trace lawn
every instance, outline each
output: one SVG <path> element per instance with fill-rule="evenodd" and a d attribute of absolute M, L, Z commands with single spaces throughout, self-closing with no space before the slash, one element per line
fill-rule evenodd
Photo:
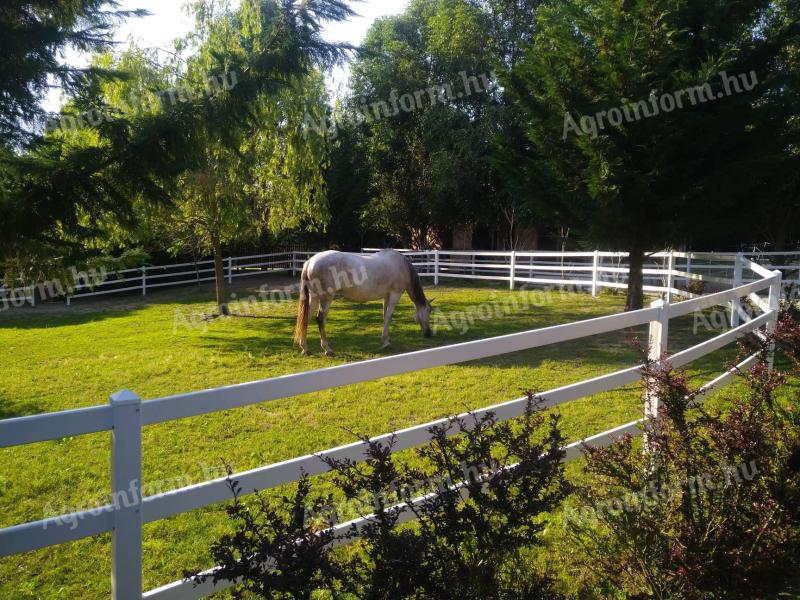
<path fill-rule="evenodd" d="M 619 312 L 624 304 L 623 296 L 535 292 L 522 302 L 524 292 L 503 290 L 500 286 L 447 284 L 430 291 L 442 313 L 436 335 L 425 340 L 412 318 L 412 304 L 404 297 L 392 323 L 392 349 L 379 351 L 382 314 L 380 303 L 361 304 L 338 300 L 331 311 L 327 334 L 338 355 L 327 359 L 319 350 L 317 333 L 311 328 L 312 356 L 301 357 L 292 345 L 295 303 L 276 293 L 274 300 L 238 308 L 248 316 L 204 322 L 198 316 L 213 311 L 212 290 L 203 287 L 164 291 L 144 297 L 121 297 L 100 302 L 0 312 L 0 419 L 105 403 L 110 393 L 129 387 L 145 399 L 314 369 L 326 366 L 552 325 Z M 353 433 L 374 435 L 517 397 L 525 390 L 545 390 L 636 364 L 637 355 L 629 340 L 646 334 L 646 327 L 454 366 L 446 367 L 149 427 L 143 433 L 144 484 L 167 489 L 217 476 L 222 460 L 242 471 L 354 440 Z M 104 433 L 0 450 L 0 528 L 109 501 L 109 435 Z M 107 598 L 110 592 L 110 535 L 104 535 L 0 560 L 0 598 Z M 211 567 L 207 546 L 226 526 L 220 505 L 145 525 L 144 556 L 145 590 L 179 579 L 185 569 Z M 586 398 L 560 407 L 565 434 L 572 440 L 642 416 L 641 390 L 632 388 Z M 686 347 L 710 335 L 708 331 L 693 333 L 691 317 L 672 324 L 671 351 Z M 732 355 L 730 348 L 694 364 L 692 375 L 709 380 Z M 240 298 L 257 292 L 266 280 L 242 284 L 236 291 Z M 512 306 L 511 315 L 493 308 Z"/>

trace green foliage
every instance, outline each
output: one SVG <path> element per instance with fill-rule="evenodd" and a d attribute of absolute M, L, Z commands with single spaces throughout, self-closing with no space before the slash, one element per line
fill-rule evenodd
<path fill-rule="evenodd" d="M 110 75 L 109 71 L 97 66 L 78 68 L 63 64 L 59 54 L 65 50 L 100 51 L 111 47 L 113 27 L 122 20 L 147 14 L 142 10 L 127 11 L 119 10 L 119 2 L 111 0 L 7 0 L 0 12 L 0 53 L 3 57 L 3 66 L 0 70 L 0 138 L 1 158 L 9 159 L 14 150 L 37 138 L 37 131 L 44 123 L 48 116 L 39 103 L 54 79 L 67 93 L 76 93 L 89 82 L 95 83 Z"/>
<path fill-rule="evenodd" d="M 554 507 L 566 494 L 560 448 L 563 444 L 557 416 L 552 415 L 548 423 L 531 394 L 524 416 L 515 421 L 496 422 L 494 413 L 451 420 L 430 430 L 432 442 L 416 451 L 423 467 L 402 467 L 391 452 L 391 444 L 369 443 L 367 466 L 334 460 L 326 461 L 336 472 L 335 482 L 352 501 L 369 497 L 376 516 L 360 531 L 364 554 L 356 554 L 344 564 L 344 572 L 353 574 L 350 585 L 358 597 L 371 598 L 555 598 L 550 582 L 525 564 L 520 551 L 541 544 L 542 514 Z M 413 513 L 415 525 L 397 528 L 402 509 Z M 424 495 L 425 501 L 411 503 Z"/>
<path fill-rule="evenodd" d="M 524 46 L 531 39 L 537 1 L 416 0 L 403 14 L 375 22 L 368 33 L 363 52 L 353 66 L 349 93 L 335 115 L 340 117 L 337 132 L 359 148 L 357 196 L 343 199 L 343 205 L 360 209 L 362 226 L 405 246 L 450 245 L 450 232 L 457 227 L 483 228 L 500 233 L 498 245 L 517 247 L 520 227 L 549 228 L 553 222 L 552 213 L 534 202 L 540 191 L 516 175 L 530 144 L 522 129 L 523 117 L 504 90 L 496 85 L 495 76 L 508 71 L 520 58 Z M 424 98 L 412 111 L 397 110 L 392 103 L 404 94 L 417 92 Z M 444 101 L 428 101 L 428 93 L 440 85 L 452 92 Z M 373 119 L 382 102 L 389 113 Z M 369 181 L 369 190 L 363 190 L 362 172 Z M 479 89 L 467 79 L 476 76 Z M 331 180 L 347 179 L 334 173 Z M 339 190 L 330 190 L 338 202 Z M 340 161 L 333 159 L 334 170 Z"/>
<path fill-rule="evenodd" d="M 731 5 L 690 0 L 668 1 L 571 0 L 543 5 L 538 9 L 536 36 L 505 82 L 528 117 L 528 136 L 535 152 L 529 155 L 523 177 L 541 186 L 544 201 L 554 206 L 591 241 L 639 255 L 646 249 L 688 243 L 714 244 L 716 240 L 736 240 L 736 232 L 752 227 L 752 221 L 741 216 L 764 209 L 764 200 L 771 195 L 761 186 L 776 166 L 796 159 L 787 138 L 796 139 L 796 128 L 787 123 L 785 110 L 798 111 L 793 75 L 780 63 L 797 48 L 797 5 L 756 0 Z M 584 118 L 586 133 L 574 130 L 569 121 L 605 112 L 708 83 L 712 98 L 704 103 L 684 100 L 682 108 L 611 125 L 607 120 L 593 132 Z M 728 94 L 720 74 L 731 76 L 755 74 L 758 82 L 752 90 Z M 628 307 L 641 306 L 641 290 L 633 286 Z M 756 208 L 751 202 L 756 196 L 762 200 Z M 640 115 L 655 112 L 640 108 Z M 634 282 L 640 278 L 633 268 Z"/>
<path fill-rule="evenodd" d="M 325 165 L 324 142 L 304 132 L 298 113 L 321 110 L 320 79 L 316 69 L 340 61 L 349 47 L 326 43 L 320 36 L 320 23 L 326 20 L 341 20 L 353 12 L 340 0 L 314 0 L 303 3 L 247 0 L 235 11 L 215 3 L 199 4 L 197 33 L 178 47 L 195 51 L 186 70 L 173 74 L 160 67 L 147 68 L 148 57 L 131 50 L 122 60 L 136 80 L 127 86 L 153 94 L 152 85 L 168 77 L 171 83 L 190 90 L 156 106 L 140 101 L 134 111 L 117 111 L 75 138 L 54 134 L 0 170 L 0 259 L 29 257 L 32 261 L 61 256 L 64 263 L 80 251 L 80 242 L 114 228 L 113 221 L 126 231 L 137 227 L 138 201 L 169 203 L 191 172 L 209 173 L 210 168 L 222 170 L 216 190 L 238 189 L 251 205 L 256 197 L 269 205 L 259 213 L 276 217 L 269 223 L 275 230 L 303 222 L 324 223 L 327 217 L 322 172 Z M 66 109 L 76 115 L 94 109 L 104 114 L 125 100 L 124 88 L 92 79 L 79 89 Z M 237 77 L 235 86 L 203 92 L 209 77 Z M 310 94 L 305 104 L 286 101 L 294 95 Z M 274 134 L 252 135 L 270 128 Z"/>
<path fill-rule="evenodd" d="M 488 159 L 492 129 L 497 120 L 498 96 L 491 75 L 494 64 L 489 48 L 489 23 L 486 13 L 478 6 L 459 0 L 417 0 L 401 15 L 376 21 L 368 32 L 363 53 L 353 65 L 350 92 L 341 109 L 345 127 L 355 130 L 349 137 L 358 145 L 370 184 L 369 197 L 362 196 L 362 223 L 365 228 L 383 232 L 404 244 L 426 246 L 432 243 L 447 244 L 448 233 L 456 225 L 482 223 L 491 212 L 485 199 L 495 195 L 493 174 Z M 467 77 L 477 77 L 478 90 L 464 86 Z M 402 96 L 406 94 L 418 96 L 403 103 Z"/>
<path fill-rule="evenodd" d="M 307 518 L 308 513 L 322 511 L 332 500 L 331 496 L 311 498 L 311 482 L 305 474 L 299 481 L 292 497 L 284 496 L 278 503 L 271 503 L 264 496 L 256 495 L 256 500 L 247 503 L 240 500 L 241 489 L 228 468 L 228 481 L 234 500 L 225 509 L 228 516 L 236 525 L 236 531 L 223 536 L 212 545 L 211 553 L 218 567 L 212 574 L 199 575 L 186 571 L 185 578 L 201 583 L 209 580 L 215 582 L 241 578 L 241 583 L 233 593 L 235 598 L 244 598 L 245 591 L 262 598 L 311 599 L 316 589 L 330 586 L 333 579 L 341 576 L 340 571 L 324 548 L 334 539 L 328 531 L 318 531 L 314 522 Z"/>
<path fill-rule="evenodd" d="M 328 218 L 324 179 L 327 151 L 323 136 L 305 127 L 305 114 L 317 115 L 324 110 L 324 86 L 321 75 L 312 68 L 309 55 L 289 71 L 274 73 L 282 79 L 281 84 L 256 91 L 252 97 L 237 98 L 239 74 L 231 66 L 237 61 L 247 62 L 258 48 L 270 49 L 269 39 L 283 31 L 283 21 L 293 15 L 284 7 L 245 3 L 235 12 L 225 3 L 220 9 L 215 2 L 201 1 L 195 4 L 197 31 L 189 36 L 187 44 L 199 44 L 199 50 L 190 61 L 186 75 L 187 85 L 198 87 L 211 76 L 215 67 L 231 73 L 231 90 L 217 92 L 226 97 L 223 108 L 244 117 L 241 123 L 231 122 L 229 113 L 225 115 L 226 129 L 221 129 L 215 121 L 197 123 L 196 140 L 201 146 L 195 151 L 194 164 L 178 178 L 176 189 L 175 249 L 191 248 L 202 253 L 212 253 L 215 259 L 218 301 L 221 314 L 226 314 L 222 275 L 222 249 L 225 244 L 256 239 L 266 230 L 274 233 L 307 224 L 324 226 Z"/>
<path fill-rule="evenodd" d="M 362 211 L 369 197 L 370 181 L 370 173 L 368 164 L 363 155 L 360 134 L 356 127 L 340 126 L 334 139 L 330 141 L 329 166 L 325 174 L 329 206 L 331 216 L 328 228 L 328 247 L 344 250 L 357 250 L 372 245 L 383 246 L 382 240 L 374 241 L 367 237 L 367 231 L 378 228 L 374 219 L 369 219 L 369 227 L 362 227 Z M 394 227 L 388 225 L 383 231 L 394 231 Z"/>

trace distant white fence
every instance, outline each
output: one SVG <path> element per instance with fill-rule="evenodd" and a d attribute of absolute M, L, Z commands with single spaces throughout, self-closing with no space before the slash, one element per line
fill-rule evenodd
<path fill-rule="evenodd" d="M 440 278 L 507 281 L 512 289 L 518 284 L 549 285 L 574 285 L 591 289 L 593 296 L 601 288 L 624 289 L 627 283 L 627 253 L 616 252 L 468 251 L 436 250 L 420 251 L 400 250 L 413 259 L 422 276 L 433 277 L 436 285 Z M 725 286 L 734 276 L 737 257 L 751 259 L 769 268 L 781 270 L 785 295 L 792 287 L 800 285 L 800 252 L 743 254 L 728 253 L 658 252 L 648 256 L 645 268 L 645 292 L 686 295 L 686 282 L 690 280 L 703 281 L 713 287 Z M 15 306 L 36 305 L 35 287 L 42 290 L 38 295 L 47 299 L 63 297 L 68 305 L 74 300 L 92 297 L 135 292 L 147 295 L 148 291 L 161 288 L 192 285 L 215 280 L 213 259 L 194 262 L 165 265 L 150 265 L 108 273 L 108 277 L 95 285 L 78 282 L 70 293 L 54 294 L 52 283 L 11 289 L 0 286 L 0 310 Z M 274 272 L 298 273 L 306 259 L 315 253 L 304 251 L 283 252 L 223 258 L 223 268 L 226 281 L 231 284 L 234 279 Z M 377 252 L 376 248 L 364 248 L 363 253 Z M 685 282 L 681 289 L 675 288 L 676 282 Z"/>
<path fill-rule="evenodd" d="M 668 357 L 671 363 L 679 368 L 731 343 L 747 333 L 776 327 L 782 283 L 781 271 L 771 271 L 741 255 L 726 255 L 664 253 L 652 256 L 668 268 L 648 267 L 649 291 L 663 292 L 663 298 L 640 310 L 490 338 L 336 366 L 252 382 L 142 401 L 135 393 L 125 390 L 112 395 L 107 405 L 0 420 L 0 448 L 105 431 L 111 431 L 111 498 L 125 498 L 132 486 L 142 490 L 142 427 L 437 367 L 482 359 L 649 324 L 651 357 L 657 360 L 667 351 L 669 320 L 720 305 L 731 308 L 731 330 Z M 142 594 L 142 526 L 148 523 L 232 499 L 224 477 L 167 492 L 80 512 L 0 529 L 0 556 L 16 554 L 112 531 L 112 583 L 114 599 L 188 600 L 200 598 L 234 585 L 227 581 L 197 585 L 182 579 Z M 601 287 L 623 287 L 620 256 L 615 253 L 486 253 L 442 251 L 410 254 L 426 276 L 481 279 L 506 280 L 512 288 L 518 282 L 552 285 L 582 285 L 596 292 Z M 340 460 L 365 461 L 365 444 L 360 441 L 235 474 L 245 495 L 296 481 L 304 472 L 314 476 L 329 470 L 318 455 Z M 641 364 L 539 394 L 548 409 L 579 398 L 631 385 L 641 378 Z M 580 457 L 582 442 L 603 447 L 622 434 L 640 435 L 643 421 L 656 414 L 659 398 L 647 397 L 644 404 L 644 417 L 565 446 L 565 461 Z M 385 443 L 394 435 L 394 450 L 414 448 L 430 441 L 429 428 L 447 421 L 442 419 L 371 438 Z M 680 279 L 699 279 L 728 289 L 673 304 L 668 298 L 683 293 L 674 283 Z M 522 397 L 477 410 L 479 416 L 491 411 L 499 421 L 522 416 L 528 400 Z M 370 516 L 334 527 L 338 544 L 351 526 L 361 527 Z M 705 386 L 706 391 L 727 384 L 734 377 L 735 369 L 722 374 Z M 738 366 L 743 369 L 758 358 L 753 354 Z M 754 312 L 740 310 L 742 301 L 751 302 Z M 405 510 L 402 519 L 411 519 L 412 512 Z M 296 269 L 298 253 L 291 258 Z"/>
<path fill-rule="evenodd" d="M 628 253 L 597 251 L 575 252 L 521 251 L 471 251 L 436 250 L 420 251 L 401 249 L 403 253 L 410 257 L 422 275 L 432 277 L 437 285 L 440 278 L 470 279 L 508 282 L 510 289 L 522 284 L 583 287 L 595 294 L 601 289 L 627 289 Z M 648 253 L 643 271 L 646 293 L 664 293 L 670 300 L 672 295 L 693 296 L 686 290 L 688 281 L 702 282 L 707 289 L 722 289 L 731 284 L 742 269 L 743 260 L 752 260 L 769 269 L 782 271 L 784 293 L 792 286 L 800 285 L 800 252 L 766 253 L 711 253 L 675 251 Z M 362 253 L 373 253 L 381 250 L 377 248 L 363 248 Z M 751 276 L 742 281 L 754 280 Z"/>
<path fill-rule="evenodd" d="M 72 301 L 93 297 L 136 292 L 147 295 L 148 291 L 161 288 L 194 285 L 215 280 L 214 271 L 214 261 L 210 259 L 201 261 L 164 265 L 144 265 L 140 267 L 115 271 L 109 271 L 106 278 L 93 284 L 82 282 L 69 282 L 70 286 L 57 282 L 52 282 L 11 289 L 4 287 L 0 288 L 0 308 L 12 306 L 35 305 L 35 289 L 40 288 L 39 296 L 49 299 L 56 297 L 63 298 L 69 306 Z M 226 281 L 231 284 L 235 278 L 266 274 L 270 272 L 295 272 L 301 268 L 305 253 L 294 251 L 223 258 L 223 271 Z M 53 294 L 54 288 L 71 289 L 68 293 Z"/>

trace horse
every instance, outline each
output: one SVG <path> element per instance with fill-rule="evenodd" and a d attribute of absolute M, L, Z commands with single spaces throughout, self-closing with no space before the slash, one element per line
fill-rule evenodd
<path fill-rule="evenodd" d="M 317 323 L 319 328 L 321 345 L 327 356 L 333 356 L 333 351 L 326 337 L 325 324 L 333 299 L 338 294 L 353 301 L 383 300 L 384 327 L 382 337 L 382 350 L 390 345 L 388 333 L 391 320 L 397 304 L 405 291 L 416 307 L 415 319 L 420 325 L 425 338 L 431 336 L 430 324 L 431 302 L 426 297 L 417 272 L 410 261 L 395 250 L 384 250 L 374 254 L 364 255 L 334 251 L 319 252 L 304 263 L 300 279 L 299 300 L 294 340 L 300 347 L 303 355 L 308 355 L 307 334 L 310 313 L 317 311 Z"/>

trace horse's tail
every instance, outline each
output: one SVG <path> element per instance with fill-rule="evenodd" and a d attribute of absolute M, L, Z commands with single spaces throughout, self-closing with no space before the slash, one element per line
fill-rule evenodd
<path fill-rule="evenodd" d="M 302 346 L 306 339 L 309 319 L 310 305 L 309 292 L 308 275 L 305 267 L 303 269 L 301 275 L 299 291 L 299 299 L 296 326 L 294 336 L 294 342 Z"/>
<path fill-rule="evenodd" d="M 413 303 L 417 306 L 423 306 L 428 302 L 424 292 L 419 275 L 411 260 L 407 257 L 404 256 L 409 275 L 409 285 L 407 292 Z"/>

